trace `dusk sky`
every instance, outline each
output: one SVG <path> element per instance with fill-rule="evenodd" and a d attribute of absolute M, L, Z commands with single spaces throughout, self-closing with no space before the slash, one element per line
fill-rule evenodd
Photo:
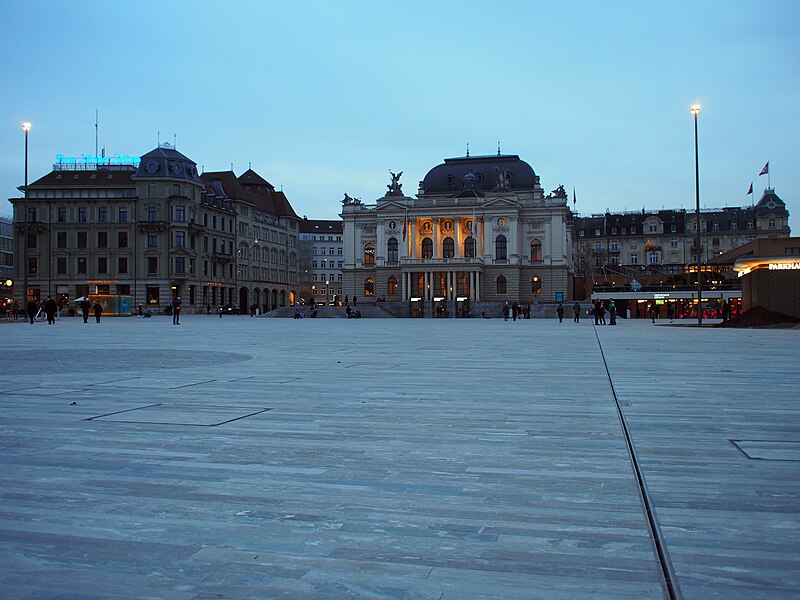
<path fill-rule="evenodd" d="M 100 109 L 99 143 L 109 153 L 143 154 L 177 135 L 177 148 L 207 171 L 252 168 L 285 192 L 297 213 L 312 218 L 337 218 L 344 192 L 370 203 L 385 193 L 390 171 L 403 171 L 403 191 L 412 196 L 425 173 L 448 157 L 485 154 L 517 154 L 534 168 L 547 192 L 561 184 L 577 193 L 577 210 L 582 213 L 667 208 L 695 208 L 692 103 L 699 102 L 701 205 L 710 208 L 751 204 L 746 192 L 752 180 L 758 201 L 768 178 L 757 174 L 769 160 L 772 186 L 789 208 L 793 233 L 800 236 L 800 1 L 595 2 L 154 2 L 133 2 L 3 2 L 1 31 L 3 92 L 0 96 L 0 213 L 8 215 L 24 175 L 23 121 L 31 121 L 29 179 L 33 181 L 49 172 L 56 156 L 95 152 L 95 109 Z"/>

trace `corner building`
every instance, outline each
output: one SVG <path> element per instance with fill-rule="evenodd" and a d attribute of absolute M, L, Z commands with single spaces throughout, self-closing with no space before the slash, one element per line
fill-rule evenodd
<path fill-rule="evenodd" d="M 384 299 L 386 308 L 402 316 L 475 316 L 483 310 L 491 311 L 506 302 L 529 303 L 567 301 L 570 295 L 571 242 L 569 238 L 567 197 L 562 185 L 546 195 L 532 167 L 517 155 L 497 155 L 451 158 L 430 170 L 420 184 L 416 198 L 403 195 L 399 182 L 393 179 L 386 194 L 370 206 L 345 196 L 342 213 L 344 232 L 343 288 L 345 294 L 369 300 Z"/>

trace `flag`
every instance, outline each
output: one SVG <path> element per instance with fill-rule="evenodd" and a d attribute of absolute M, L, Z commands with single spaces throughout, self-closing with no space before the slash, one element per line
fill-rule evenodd
<path fill-rule="evenodd" d="M 404 220 L 402 233 L 402 237 L 403 241 L 405 241 L 407 232 L 407 210 L 404 216 Z"/>
<path fill-rule="evenodd" d="M 573 206 L 575 206 L 576 202 L 576 198 L 575 187 L 573 187 Z"/>
<path fill-rule="evenodd" d="M 767 162 L 759 174 L 759 176 L 769 174 L 769 161 L 767 161 Z"/>
<path fill-rule="evenodd" d="M 471 232 L 471 236 L 475 242 L 476 238 L 476 234 L 475 215 L 475 211 L 473 210 L 471 225 L 470 224 Z"/>
<path fill-rule="evenodd" d="M 753 194 L 753 186 L 752 181 L 751 183 L 748 190 L 746 195 L 750 195 Z"/>

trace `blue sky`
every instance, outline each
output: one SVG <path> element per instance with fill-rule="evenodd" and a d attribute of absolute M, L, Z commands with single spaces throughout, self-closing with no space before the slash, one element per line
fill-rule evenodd
<path fill-rule="evenodd" d="M 95 151 L 95 108 L 100 110 L 100 143 L 110 153 L 142 154 L 176 135 L 178 149 L 208 170 L 253 168 L 286 193 L 299 215 L 336 219 L 344 192 L 370 203 L 385 192 L 389 170 L 403 172 L 404 191 L 412 195 L 426 172 L 446 157 L 477 154 L 513 153 L 530 163 L 549 192 L 560 184 L 576 191 L 579 212 L 695 207 L 692 103 L 699 101 L 701 202 L 704 207 L 743 206 L 751 180 L 759 198 L 768 178 L 756 175 L 769 159 L 772 185 L 789 207 L 794 235 L 800 235 L 800 77 L 800 3 L 792 1 L 658 2 L 222 2 L 4 2 L 0 30 L 4 92 L 0 96 L 0 198 L 12 197 L 23 180 L 23 121 L 31 121 L 29 174 L 32 181 L 48 172 L 57 152 L 69 155 Z M 0 213 L 10 214 L 10 203 L 1 200 Z"/>

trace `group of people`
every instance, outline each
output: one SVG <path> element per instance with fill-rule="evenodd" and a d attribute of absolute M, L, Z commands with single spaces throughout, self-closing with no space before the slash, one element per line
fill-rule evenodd
<path fill-rule="evenodd" d="M 46 300 L 39 302 L 32 298 L 26 302 L 25 313 L 31 325 L 35 323 L 36 318 L 41 314 L 44 314 L 49 325 L 55 324 L 59 309 L 58 303 L 49 295 Z M 100 322 L 103 310 L 101 305 L 97 300 L 92 304 L 88 298 L 84 297 L 79 303 L 84 323 L 87 323 L 92 309 L 97 322 Z"/>
<path fill-rule="evenodd" d="M 530 319 L 531 315 L 531 304 L 518 304 L 517 302 L 513 302 L 510 306 L 508 302 L 505 302 L 502 309 L 502 313 L 505 321 L 508 321 L 509 317 L 514 321 L 518 319 Z"/>
<path fill-rule="evenodd" d="M 607 305 L 602 300 L 597 300 L 592 303 L 587 314 L 594 317 L 594 325 L 617 325 L 616 319 L 617 313 L 615 302 L 612 298 Z M 579 323 L 581 315 L 581 307 L 580 302 L 576 300 L 573 305 L 573 314 L 574 312 L 573 322 Z M 564 311 L 563 303 L 559 303 L 557 307 L 557 313 L 560 323 L 563 321 Z M 606 321 L 606 311 L 609 315 L 609 319 L 608 324 Z"/>

